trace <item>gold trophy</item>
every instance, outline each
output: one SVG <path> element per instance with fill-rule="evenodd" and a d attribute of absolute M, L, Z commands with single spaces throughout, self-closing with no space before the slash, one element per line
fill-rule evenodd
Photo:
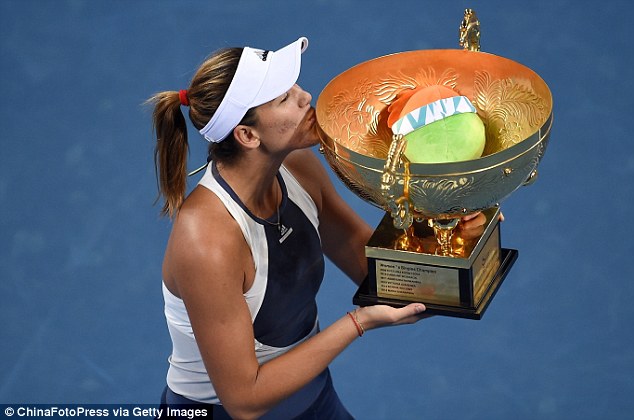
<path fill-rule="evenodd" d="M 364 200 L 387 211 L 366 247 L 370 273 L 353 298 L 353 303 L 362 306 L 381 304 L 403 306 L 413 302 L 424 302 L 428 313 L 475 319 L 480 319 L 517 258 L 518 250 L 501 248 L 499 204 L 521 186 L 532 183 L 537 175 L 537 167 L 546 149 L 552 123 L 552 95 L 546 83 L 532 70 L 514 61 L 480 51 L 480 24 L 473 10 L 466 9 L 460 29 L 460 43 L 463 49 L 423 50 L 398 53 L 374 59 L 355 66 L 334 78 L 322 91 L 316 105 L 321 144 L 320 150 L 336 174 L 348 188 Z M 387 123 L 387 108 L 403 90 L 432 85 L 446 86 L 467 97 L 483 122 L 486 141 L 481 158 L 445 163 L 413 163 L 402 154 L 408 142 L 402 135 L 395 135 Z M 467 233 L 456 227 L 461 217 L 476 212 L 483 213 L 487 221 L 480 231 Z"/>

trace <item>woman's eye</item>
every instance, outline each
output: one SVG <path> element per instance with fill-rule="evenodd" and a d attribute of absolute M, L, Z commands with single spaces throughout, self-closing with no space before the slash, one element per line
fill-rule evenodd
<path fill-rule="evenodd" d="M 287 100 L 289 96 L 289 94 L 290 93 L 286 92 L 283 97 L 281 102 L 283 102 Z"/>

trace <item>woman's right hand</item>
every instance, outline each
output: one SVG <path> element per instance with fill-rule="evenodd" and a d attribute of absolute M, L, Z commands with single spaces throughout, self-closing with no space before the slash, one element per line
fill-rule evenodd
<path fill-rule="evenodd" d="M 386 305 L 378 305 L 362 307 L 355 310 L 357 319 L 363 326 L 366 331 L 373 329 L 389 326 L 408 324 L 412 324 L 432 315 L 425 313 L 426 308 L 424 304 L 420 303 L 413 303 L 401 308 L 396 308 Z"/>

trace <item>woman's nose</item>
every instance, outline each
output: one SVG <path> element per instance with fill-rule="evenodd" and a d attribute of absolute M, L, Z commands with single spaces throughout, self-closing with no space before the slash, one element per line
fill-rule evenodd
<path fill-rule="evenodd" d="M 299 85 L 294 85 L 299 89 L 300 93 L 300 106 L 303 107 L 310 104 L 312 100 L 312 95 L 308 92 L 302 89 Z"/>

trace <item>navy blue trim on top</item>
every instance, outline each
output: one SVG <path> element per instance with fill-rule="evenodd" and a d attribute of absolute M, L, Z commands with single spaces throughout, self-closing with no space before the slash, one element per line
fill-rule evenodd
<path fill-rule="evenodd" d="M 286 186 L 282 176 L 278 170 L 276 177 L 279 183 L 282 194 L 282 200 L 280 205 L 276 212 L 273 215 L 266 219 L 261 218 L 252 213 L 246 205 L 245 205 L 237 194 L 220 174 L 217 168 L 215 161 L 212 161 L 212 174 L 216 180 L 221 186 L 231 197 L 253 220 L 262 225 L 271 224 L 276 224 L 278 220 L 278 213 L 282 213 L 287 204 L 288 194 Z"/>
<path fill-rule="evenodd" d="M 293 188 L 293 184 L 286 186 L 280 171 L 276 175 L 282 191 L 282 202 L 277 213 L 268 219 L 262 219 L 252 214 L 227 183 L 220 175 L 216 167 L 212 164 L 212 174 L 218 183 L 251 219 L 263 229 L 266 244 L 254 244 L 259 249 L 266 249 L 266 255 L 260 255 L 267 260 L 266 287 L 261 305 L 253 321 L 254 336 L 260 343 L 275 347 L 286 347 L 304 338 L 313 330 L 317 317 L 317 307 L 315 299 L 323 279 L 325 267 L 324 257 L 318 232 L 312 222 L 300 207 L 288 196 L 289 192 L 287 187 Z"/>

